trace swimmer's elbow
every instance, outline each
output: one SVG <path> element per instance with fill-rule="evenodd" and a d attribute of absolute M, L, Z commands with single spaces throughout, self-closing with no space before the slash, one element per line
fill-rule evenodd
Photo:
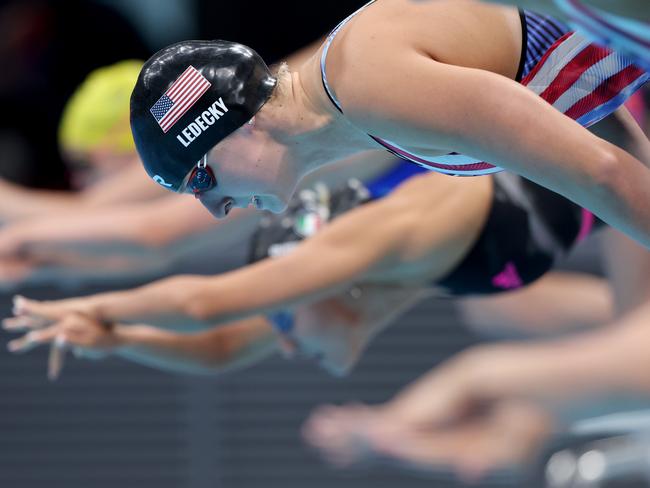
<path fill-rule="evenodd" d="M 207 288 L 207 283 L 208 277 L 189 275 L 171 277 L 168 284 L 176 291 L 173 296 L 175 303 L 175 308 L 184 315 L 196 321 L 203 322 L 208 322 L 210 318 L 214 315 L 212 308 L 212 299 Z"/>
<path fill-rule="evenodd" d="M 211 327 L 215 324 L 223 321 L 225 312 L 224 305 L 228 308 L 227 305 L 228 301 L 223 299 L 215 298 L 216 295 L 207 290 L 199 290 L 195 294 L 186 294 L 187 298 L 182 305 L 182 311 L 184 315 L 196 322 L 204 324 Z"/>
<path fill-rule="evenodd" d="M 650 175 L 647 168 L 641 163 L 624 151 L 613 146 L 603 152 L 592 177 L 592 184 L 590 190 L 593 196 L 587 207 L 606 222 L 627 233 L 647 246 L 650 246 L 648 239 L 650 228 L 647 217 L 648 213 L 645 203 Z"/>
<path fill-rule="evenodd" d="M 613 147 L 598 148 L 598 153 L 590 167 L 590 177 L 592 186 L 604 193 L 618 193 L 618 189 L 623 181 L 627 180 L 625 166 L 618 151 Z"/>
<path fill-rule="evenodd" d="M 204 299 L 199 296 L 188 297 L 187 301 L 181 304 L 182 312 L 188 317 L 198 322 L 209 322 L 214 315 L 214 314 L 210 306 L 204 302 Z"/>

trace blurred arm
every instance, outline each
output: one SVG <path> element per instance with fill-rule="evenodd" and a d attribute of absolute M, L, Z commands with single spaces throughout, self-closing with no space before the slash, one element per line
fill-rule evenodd
<path fill-rule="evenodd" d="M 186 335 L 174 333 L 144 325 L 126 326 L 116 325 L 115 334 L 118 345 L 114 350 L 114 354 L 128 360 L 158 369 L 197 374 L 216 374 L 246 367 L 259 362 L 272 354 L 276 351 L 276 336 L 268 322 L 263 317 L 254 317 L 236 323 L 230 324 L 201 333 Z"/>
<path fill-rule="evenodd" d="M 39 217 L 70 213 L 76 213 L 83 208 L 97 208 L 112 205 L 150 200 L 168 194 L 165 190 L 152 183 L 138 162 L 134 161 L 131 165 L 117 173 L 79 192 L 51 191 L 24 188 L 0 179 L 0 218 L 7 220 L 13 220 L 26 217 Z"/>
<path fill-rule="evenodd" d="M 519 290 L 494 296 L 470 298 L 458 300 L 456 304 L 465 323 L 484 332 L 506 331 L 510 330 L 540 335 L 581 328 L 589 328 L 603 325 L 613 320 L 614 315 L 612 293 L 606 280 L 582 273 L 551 272 L 529 286 Z"/>
<path fill-rule="evenodd" d="M 417 420 L 448 419 L 457 409 L 460 415 L 473 405 L 522 397 L 539 401 L 561 403 L 598 395 L 611 395 L 621 392 L 650 393 L 650 382 L 646 373 L 650 365 L 647 344 L 650 339 L 650 252 L 618 232 L 610 231 L 603 241 L 611 293 L 611 312 L 613 316 L 607 327 L 558 340 L 532 343 L 513 343 L 479 346 L 462 353 L 434 370 L 396 397 L 392 405 L 399 414 Z M 556 296 L 546 296 L 539 306 L 527 302 L 526 312 L 553 304 L 549 309 L 564 306 L 563 298 Z M 582 300 L 580 306 L 593 306 Z M 564 291 L 574 296 L 576 292 Z"/>
<path fill-rule="evenodd" d="M 492 405 L 502 401 L 525 399 L 548 404 L 560 405 L 601 396 L 609 396 L 624 393 L 650 393 L 650 383 L 647 372 L 650 367 L 650 357 L 647 353 L 647 344 L 650 339 L 650 301 L 634 310 L 604 329 L 556 341 L 529 343 L 509 343 L 476 347 L 462 353 L 436 368 L 398 394 L 388 405 L 388 410 L 408 422 L 416 423 L 441 423 L 462 417 L 480 406 Z"/>
<path fill-rule="evenodd" d="M 276 350 L 276 335 L 265 319 L 258 317 L 195 334 L 183 335 L 165 331 L 148 325 L 129 325 L 115 324 L 107 325 L 85 314 L 73 313 L 47 327 L 34 330 L 8 344 L 9 352 L 23 353 L 40 345 L 65 342 L 68 346 L 78 348 L 87 356 L 97 358 L 112 354 L 137 363 L 163 370 L 197 374 L 215 374 L 248 366 L 264 359 Z M 20 328 L 5 325 L 6 330 L 20 330 Z"/>
<path fill-rule="evenodd" d="M 501 351 L 497 345 L 492 354 L 506 353 L 507 360 L 492 372 L 486 372 L 485 395 L 523 396 L 554 402 L 564 402 L 596 395 L 610 395 L 622 392 L 650 393 L 650 383 L 647 374 L 650 363 L 650 356 L 647 352 L 647 344 L 650 339 L 650 301 L 609 325 L 606 329 L 557 342 L 516 346 L 505 346 Z M 497 373 L 499 386 L 494 382 L 493 373 Z"/>
<path fill-rule="evenodd" d="M 611 229 L 602 237 L 601 244 L 602 248 L 601 252 L 605 265 L 606 273 L 612 288 L 614 307 L 617 315 L 624 314 L 649 301 L 650 301 L 650 251 L 619 232 Z"/>
<path fill-rule="evenodd" d="M 9 254 L 19 251 L 28 253 L 30 245 L 41 248 L 58 243 L 113 242 L 131 243 L 146 246 L 161 246 L 181 237 L 209 228 L 218 223 L 192 199 L 174 195 L 150 202 L 133 204 L 112 209 L 83 210 L 76 213 L 55 217 L 27 219 L 0 228 L 0 253 Z"/>
<path fill-rule="evenodd" d="M 355 209 L 336 219 L 316 235 L 303 242 L 288 255 L 264 261 L 211 279 L 200 291 L 198 299 L 189 304 L 188 311 L 192 316 L 212 321 L 233 320 L 244 314 L 260 313 L 332 295 L 360 282 L 393 282 L 408 283 L 413 286 L 425 286 L 449 271 L 473 243 L 470 229 L 483 220 L 482 209 L 461 216 L 457 211 L 460 200 L 465 201 L 466 193 L 458 192 L 455 183 L 441 175 L 430 173 L 411 179 L 387 197 Z M 454 211 L 457 219 L 447 218 Z"/>
<path fill-rule="evenodd" d="M 160 317 L 180 316 L 206 324 L 236 320 L 242 316 L 253 315 L 334 294 L 348 288 L 355 283 L 381 280 L 407 282 L 414 286 L 426 284 L 449 272 L 472 244 L 487 211 L 481 204 L 483 197 L 470 207 L 467 196 L 485 194 L 490 188 L 481 181 L 459 182 L 434 173 L 428 173 L 409 180 L 388 197 L 355 209 L 338 218 L 313 237 L 305 241 L 288 255 L 263 261 L 239 270 L 212 277 L 178 276 L 132 290 L 54 302 L 39 302 L 20 299 L 21 305 L 16 307 L 16 313 L 56 318 L 70 311 L 84 311 L 110 321 L 157 321 Z M 475 211 L 457 212 L 460 203 Z M 469 191 L 459 192 L 458 184 Z M 447 218 L 454 211 L 456 219 Z"/>

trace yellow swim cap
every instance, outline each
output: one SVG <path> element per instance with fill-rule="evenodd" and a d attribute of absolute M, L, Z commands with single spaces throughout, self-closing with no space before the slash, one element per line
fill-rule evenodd
<path fill-rule="evenodd" d="M 129 124 L 129 100 L 144 61 L 136 60 L 125 60 L 112 65 L 93 70 L 76 90 L 65 106 L 59 127 L 59 143 L 62 148 L 77 151 L 87 151 L 102 145 L 118 152 L 136 152 Z"/>

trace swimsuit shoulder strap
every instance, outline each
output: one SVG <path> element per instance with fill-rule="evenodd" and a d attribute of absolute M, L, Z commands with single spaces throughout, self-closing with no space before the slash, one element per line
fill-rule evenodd
<path fill-rule="evenodd" d="M 321 76 L 324 88 L 328 96 L 336 108 L 341 112 L 342 111 L 340 104 L 336 98 L 327 80 L 326 71 L 326 61 L 329 50 L 334 39 L 338 33 L 350 20 L 369 6 L 378 0 L 371 0 L 371 1 L 350 15 L 337 25 L 330 33 L 325 41 L 320 61 L 321 69 Z"/>

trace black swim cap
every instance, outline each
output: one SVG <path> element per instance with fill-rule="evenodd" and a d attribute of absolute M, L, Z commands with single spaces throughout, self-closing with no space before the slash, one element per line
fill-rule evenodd
<path fill-rule="evenodd" d="M 277 82 L 260 56 L 252 49 L 238 43 L 217 40 L 213 41 L 185 41 L 167 47 L 158 52 L 144 64 L 131 97 L 130 119 L 135 144 L 147 172 L 156 182 L 173 191 L 177 191 L 188 173 L 209 150 L 252 118 L 270 97 Z"/>

